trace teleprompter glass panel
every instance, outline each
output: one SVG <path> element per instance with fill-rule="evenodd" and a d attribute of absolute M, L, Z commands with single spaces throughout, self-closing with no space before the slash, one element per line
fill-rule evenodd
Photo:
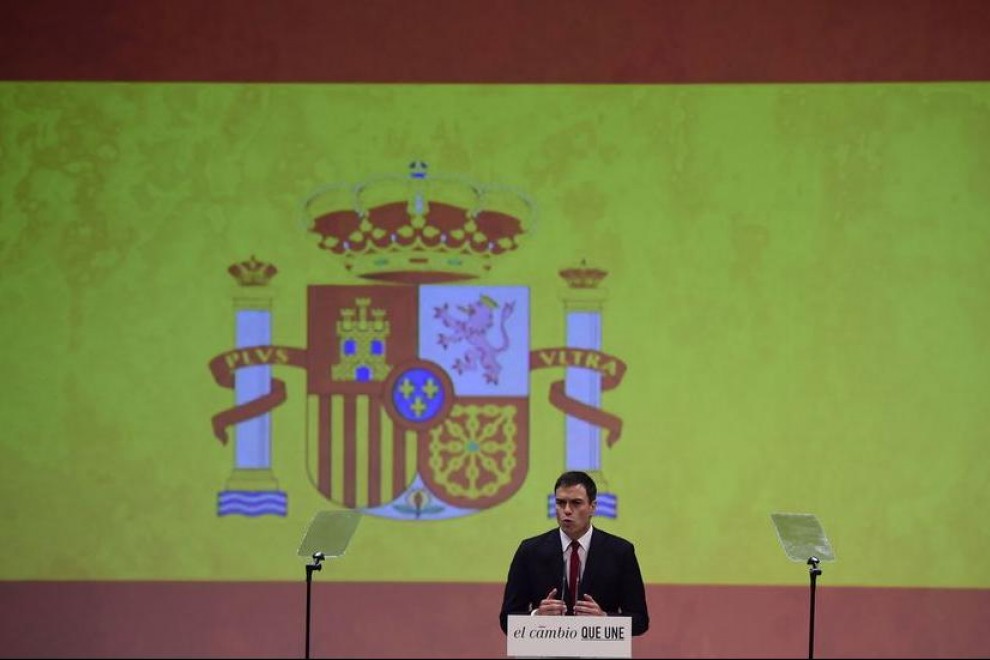
<path fill-rule="evenodd" d="M 352 510 L 344 511 L 322 511 L 315 514 L 310 523 L 298 550 L 298 555 L 308 557 L 317 552 L 322 552 L 327 558 L 343 556 L 361 518 L 360 512 Z"/>
<path fill-rule="evenodd" d="M 786 554 L 792 561 L 806 563 L 810 557 L 815 557 L 822 561 L 835 561 L 835 555 L 821 524 L 815 515 L 806 513 L 772 513 L 771 517 L 777 533 L 778 538 Z"/>

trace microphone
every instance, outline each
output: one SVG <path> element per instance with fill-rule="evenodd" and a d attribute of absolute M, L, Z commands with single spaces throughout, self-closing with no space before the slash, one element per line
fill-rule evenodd
<path fill-rule="evenodd" d="M 571 593 L 569 586 L 569 582 L 566 574 L 562 577 L 561 590 L 561 599 L 565 602 L 566 608 L 566 615 L 570 616 L 574 614 L 574 606 L 580 597 L 581 591 L 582 579 L 579 575 L 575 587 L 576 593 Z"/>

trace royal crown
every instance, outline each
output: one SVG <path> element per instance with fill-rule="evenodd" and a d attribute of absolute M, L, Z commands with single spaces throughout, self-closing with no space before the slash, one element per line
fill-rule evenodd
<path fill-rule="evenodd" d="M 430 177 L 425 163 L 417 161 L 410 164 L 408 177 L 383 177 L 356 184 L 332 184 L 317 191 L 303 203 L 308 230 L 320 236 L 319 247 L 344 259 L 345 268 L 366 279 L 412 284 L 442 283 L 475 278 L 488 272 L 497 258 L 517 250 L 521 238 L 530 230 L 535 219 L 534 205 L 526 195 L 507 186 L 483 185 L 456 177 Z"/>
<path fill-rule="evenodd" d="M 249 258 L 251 259 L 232 264 L 227 271 L 236 279 L 238 284 L 242 286 L 263 286 L 268 285 L 273 277 L 277 274 L 278 270 L 274 265 L 260 261 L 253 255 Z"/>
<path fill-rule="evenodd" d="M 588 266 L 586 260 L 582 259 L 580 265 L 563 269 L 559 273 L 562 278 L 566 281 L 568 286 L 573 289 L 596 289 L 602 281 L 608 275 L 607 271 Z"/>

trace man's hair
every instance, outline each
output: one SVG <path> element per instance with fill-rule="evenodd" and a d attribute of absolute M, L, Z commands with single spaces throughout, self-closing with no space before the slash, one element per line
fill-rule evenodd
<path fill-rule="evenodd" d="M 584 485 L 588 497 L 589 503 L 595 502 L 597 497 L 597 487 L 593 479 L 586 473 L 582 471 L 569 471 L 562 474 L 557 480 L 554 486 L 554 492 L 561 487 L 569 487 L 579 485 Z"/>

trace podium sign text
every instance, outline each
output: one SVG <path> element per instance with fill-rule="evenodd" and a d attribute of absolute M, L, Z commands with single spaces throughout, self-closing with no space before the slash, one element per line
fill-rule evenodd
<path fill-rule="evenodd" d="M 622 616 L 610 617 L 588 617 L 570 616 L 562 617 L 509 615 L 507 629 L 507 655 L 511 657 L 542 657 L 631 658 L 631 618 Z"/>

